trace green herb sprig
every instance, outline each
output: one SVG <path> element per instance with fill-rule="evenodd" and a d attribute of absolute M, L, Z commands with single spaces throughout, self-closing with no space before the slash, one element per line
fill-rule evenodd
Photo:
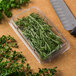
<path fill-rule="evenodd" d="M 16 40 L 12 37 L 10 35 L 8 36 L 2 35 L 4 36 L 0 37 L 0 76 L 54 76 L 56 72 L 56 68 L 58 67 L 52 68 L 54 69 L 49 69 L 45 68 L 41 69 L 39 67 L 39 72 L 38 73 L 34 73 L 31 69 L 28 63 L 26 63 L 26 58 L 20 53 L 22 52 L 18 52 L 12 49 L 14 48 L 18 48 L 18 46 Z M 16 45 L 14 45 L 15 42 Z"/>
<path fill-rule="evenodd" d="M 20 8 L 21 5 L 26 4 L 31 0 L 0 0 L 0 20 L 1 20 L 3 16 L 3 12 L 7 17 L 11 17 L 12 15 L 11 11 L 10 10 L 10 9 L 15 8 Z"/>
<path fill-rule="evenodd" d="M 31 13 L 33 14 L 28 15 L 30 16 L 24 17 L 23 18 L 16 21 L 17 26 L 19 27 L 23 34 L 26 38 L 31 46 L 33 47 L 35 51 L 37 51 L 40 57 L 45 60 L 54 52 L 59 50 L 62 43 L 62 42 L 59 36 L 57 36 L 52 30 L 51 31 L 52 27 L 50 27 L 50 25 L 44 21 L 44 19 L 40 17 L 40 15 L 36 13 Z"/>

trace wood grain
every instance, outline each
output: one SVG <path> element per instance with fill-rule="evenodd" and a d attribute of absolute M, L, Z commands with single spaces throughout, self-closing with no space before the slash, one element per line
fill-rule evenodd
<path fill-rule="evenodd" d="M 28 63 L 29 63 L 31 67 L 35 72 L 38 71 L 38 68 L 42 68 L 44 67 L 51 68 L 57 66 L 58 66 L 58 71 L 57 76 L 76 76 L 76 38 L 75 38 L 72 36 L 71 36 L 69 32 L 65 30 L 56 14 L 49 1 L 50 0 L 31 0 L 30 4 L 28 5 L 26 6 L 28 7 L 22 7 L 22 9 L 17 10 L 19 9 L 12 10 L 13 16 L 30 7 L 35 6 L 41 9 L 44 14 L 49 18 L 47 19 L 50 19 L 58 29 L 70 43 L 71 48 L 66 52 L 63 54 L 59 56 L 51 62 L 47 64 L 39 64 L 37 61 L 27 48 L 22 42 L 12 29 L 9 25 L 8 23 L 10 19 L 5 18 L 0 25 L 0 36 L 5 35 L 10 35 L 14 37 L 17 41 L 19 46 L 20 46 L 18 50 L 16 51 L 22 51 L 26 58 Z M 76 0 L 65 0 L 65 2 L 66 2 L 68 6 L 71 10 L 75 17 L 76 17 Z"/>

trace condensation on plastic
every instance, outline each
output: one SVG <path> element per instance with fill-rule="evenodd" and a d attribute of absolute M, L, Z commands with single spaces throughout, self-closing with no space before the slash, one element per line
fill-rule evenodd
<path fill-rule="evenodd" d="M 50 20 L 48 20 L 44 14 L 40 11 L 41 10 L 36 7 L 32 7 L 28 9 L 27 9 L 21 13 L 13 17 L 9 22 L 9 24 L 12 28 L 22 41 L 31 53 L 32 53 L 39 63 L 45 63 L 50 61 L 56 57 L 57 56 L 63 53 L 69 49 L 70 48 L 70 44 L 69 43 L 64 37 L 57 29 Z M 21 31 L 15 23 L 16 20 L 17 22 L 17 19 L 21 18 L 25 16 L 25 17 L 32 13 L 34 13 L 32 12 L 40 14 L 41 17 L 44 18 L 45 22 L 47 22 L 51 27 L 52 25 L 52 31 L 61 38 L 61 39 L 63 43 L 61 46 L 61 48 L 57 51 L 53 52 L 51 56 L 46 60 L 45 61 L 40 58 L 39 54 L 35 51 L 33 47 L 31 47 L 31 46 L 24 35 L 23 35 Z"/>

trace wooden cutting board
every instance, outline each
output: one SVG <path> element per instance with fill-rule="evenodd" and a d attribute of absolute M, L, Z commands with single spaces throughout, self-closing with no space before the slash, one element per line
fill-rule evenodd
<path fill-rule="evenodd" d="M 12 29 L 9 25 L 8 23 L 10 19 L 6 18 L 4 19 L 0 25 L 0 36 L 5 35 L 10 35 L 14 37 L 17 41 L 19 46 L 20 46 L 18 50 L 16 51 L 22 51 L 26 58 L 28 63 L 30 64 L 32 70 L 33 68 L 33 71 L 36 71 L 34 72 L 38 71 L 38 68 L 42 68 L 44 67 L 48 68 L 52 68 L 56 66 L 58 67 L 58 69 L 57 76 L 76 76 L 76 38 L 75 38 L 72 36 L 71 36 L 69 32 L 65 30 L 56 14 L 49 1 L 50 0 L 31 0 L 30 4 L 25 7 L 26 6 L 22 7 L 23 8 L 19 10 L 19 9 L 12 10 L 13 15 L 15 15 L 26 9 L 30 7 L 35 6 L 41 9 L 44 14 L 49 18 L 47 19 L 50 19 L 58 29 L 70 43 L 71 48 L 66 52 L 63 54 L 59 56 L 51 62 L 47 64 L 39 64 L 37 61 L 27 48 L 22 42 Z M 71 10 L 75 17 L 76 17 L 76 0 L 65 0 L 65 1 Z"/>

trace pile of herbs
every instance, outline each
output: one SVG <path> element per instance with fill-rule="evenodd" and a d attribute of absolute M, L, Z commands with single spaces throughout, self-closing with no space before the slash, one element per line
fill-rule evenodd
<path fill-rule="evenodd" d="M 34 49 L 35 50 L 37 51 L 41 58 L 45 60 L 54 52 L 58 50 L 59 50 L 60 46 L 61 46 L 62 42 L 59 36 L 58 36 L 51 30 L 52 26 L 51 28 L 49 24 L 48 26 L 48 22 L 47 24 L 42 17 L 38 14 L 37 13 L 33 13 L 29 15 L 26 17 L 21 18 L 23 19 L 18 19 L 16 22 L 17 26 L 19 27 L 23 34 L 27 39 L 30 44 Z"/>
<path fill-rule="evenodd" d="M 39 67 L 39 72 L 37 73 L 33 73 L 29 65 L 29 64 L 26 63 L 26 59 L 20 52 L 16 52 L 16 51 L 12 49 L 17 48 L 18 48 L 18 46 L 16 40 L 12 37 L 10 35 L 8 36 L 2 35 L 4 36 L 0 37 L 0 76 L 55 76 L 56 71 L 56 67 L 52 69 L 48 69 L 46 68 L 40 69 Z"/>
<path fill-rule="evenodd" d="M 11 17 L 12 16 L 12 12 L 11 14 L 10 9 L 15 8 L 20 8 L 21 5 L 26 4 L 31 0 L 0 0 L 0 18 L 1 20 L 3 16 L 3 12 L 7 17 Z"/>

